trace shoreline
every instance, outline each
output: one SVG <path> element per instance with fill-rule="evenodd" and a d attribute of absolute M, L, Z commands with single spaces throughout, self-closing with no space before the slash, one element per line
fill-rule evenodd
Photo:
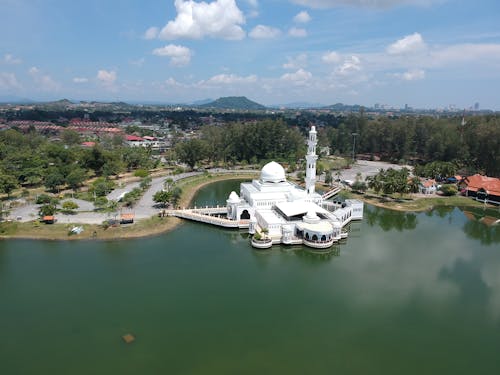
<path fill-rule="evenodd" d="M 101 224 L 77 224 L 65 223 L 48 225 L 31 222 L 22 223 L 16 222 L 4 223 L 6 228 L 2 228 L 4 232 L 12 231 L 13 233 L 0 233 L 0 239 L 15 239 L 61 241 L 82 241 L 89 240 L 111 241 L 142 238 L 164 234 L 176 229 L 184 220 L 173 217 L 159 217 L 155 215 L 146 219 L 140 219 L 130 225 L 126 224 L 121 226 L 104 229 Z M 364 194 L 351 193 L 350 197 L 361 200 L 365 203 L 377 207 L 402 212 L 422 212 L 429 211 L 439 206 L 490 208 L 494 207 L 468 198 L 459 196 L 451 197 L 442 197 L 438 196 L 428 197 L 414 197 L 389 200 L 383 197 Z M 257 175 L 246 172 L 242 173 L 234 173 L 210 175 L 199 175 L 180 180 L 178 185 L 184 190 L 178 205 L 178 207 L 189 207 L 198 191 L 206 186 L 219 181 L 252 179 Z M 82 226 L 85 230 L 77 235 L 68 235 L 69 228 L 76 225 Z"/>
<path fill-rule="evenodd" d="M 440 196 L 422 197 L 413 197 L 389 200 L 380 196 L 367 195 L 356 193 L 350 193 L 351 197 L 357 199 L 361 200 L 365 203 L 373 206 L 390 210 L 402 212 L 421 212 L 430 211 L 438 207 L 448 206 L 449 207 L 467 207 L 488 209 L 489 208 L 496 208 L 494 205 L 481 203 L 468 197 L 459 196 L 449 197 Z"/>
<path fill-rule="evenodd" d="M 176 228 L 185 221 L 175 217 L 158 217 L 156 215 L 146 219 L 139 219 L 133 224 L 127 224 L 116 227 L 112 227 L 104 229 L 101 224 L 79 224 L 65 223 L 48 225 L 43 223 L 38 225 L 33 222 L 20 223 L 18 222 L 3 223 L 6 227 L 5 231 L 11 231 L 15 232 L 6 234 L 0 233 L 0 240 L 7 239 L 41 240 L 54 241 L 95 241 L 122 240 L 142 238 L 168 233 Z M 242 172 L 244 173 L 233 173 L 209 175 L 199 175 L 187 178 L 178 182 L 178 186 L 183 189 L 183 193 L 178 205 L 186 207 L 190 205 L 198 191 L 209 184 L 221 181 L 229 180 L 250 179 L 254 178 L 257 173 L 253 174 Z M 81 234 L 68 235 L 69 228 L 75 226 L 81 226 L 84 230 Z"/>

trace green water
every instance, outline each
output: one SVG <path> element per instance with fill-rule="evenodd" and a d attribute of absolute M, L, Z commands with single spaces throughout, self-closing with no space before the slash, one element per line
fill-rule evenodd
<path fill-rule="evenodd" d="M 311 254 L 300 247 L 278 247 L 262 252 L 252 250 L 245 234 L 188 222 L 171 233 L 152 238 L 112 242 L 70 242 L 0 241 L 0 374 L 411 374 L 498 374 L 500 370 L 500 226 L 488 227 L 478 221 L 469 221 L 460 209 L 443 209 L 425 214 L 405 214 L 367 207 L 364 221 L 352 225 L 349 239 L 328 255 Z M 236 181 L 205 188 L 198 196 L 199 206 L 218 199 L 222 203 L 230 190 L 238 190 Z M 120 338 L 127 333 L 135 334 L 137 340 L 128 346 Z M 475 212 L 478 219 L 485 213 Z"/>

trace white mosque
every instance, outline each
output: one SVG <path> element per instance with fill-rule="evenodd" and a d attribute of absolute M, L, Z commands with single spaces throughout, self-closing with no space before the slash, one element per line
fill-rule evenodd
<path fill-rule="evenodd" d="M 227 219 L 234 221 L 248 222 L 248 232 L 253 235 L 252 246 L 259 248 L 267 248 L 275 244 L 301 244 L 318 249 L 326 249 L 332 246 L 334 242 L 346 237 L 348 233 L 341 230 L 352 220 L 360 220 L 363 216 L 363 202 L 356 200 L 347 200 L 343 205 L 324 200 L 322 195 L 315 191 L 316 175 L 316 156 L 317 133 L 313 125 L 309 133 L 305 185 L 305 189 L 293 183 L 286 180 L 285 171 L 281 165 L 273 161 L 265 165 L 261 170 L 260 179 L 241 184 L 239 195 L 233 191 L 227 200 Z"/>

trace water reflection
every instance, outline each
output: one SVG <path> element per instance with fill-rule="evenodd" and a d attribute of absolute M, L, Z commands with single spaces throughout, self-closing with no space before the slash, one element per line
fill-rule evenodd
<path fill-rule="evenodd" d="M 417 216 L 415 213 L 409 212 L 405 212 L 393 211 L 371 206 L 365 206 L 364 215 L 363 219 L 371 226 L 378 225 L 385 231 L 389 231 L 394 229 L 399 231 L 408 230 L 412 230 L 416 228 L 418 223 Z"/>
<path fill-rule="evenodd" d="M 492 292 L 491 288 L 486 284 L 481 275 L 480 268 L 473 262 L 467 262 L 462 259 L 457 259 L 455 263 L 450 267 L 443 268 L 439 273 L 438 280 L 450 281 L 459 288 L 458 298 L 462 299 L 462 305 L 481 309 L 488 305 L 491 298 Z"/>
<path fill-rule="evenodd" d="M 464 224 L 462 229 L 466 235 L 470 238 L 478 240 L 483 244 L 488 245 L 500 243 L 500 212 L 491 209 L 469 208 L 460 208 L 464 216 L 468 219 Z"/>

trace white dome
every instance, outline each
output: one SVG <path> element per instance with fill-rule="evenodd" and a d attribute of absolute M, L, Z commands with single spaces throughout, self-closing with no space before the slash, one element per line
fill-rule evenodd
<path fill-rule="evenodd" d="M 267 164 L 262 168 L 261 173 L 261 182 L 268 182 L 275 183 L 282 182 L 286 181 L 285 171 L 283 167 L 279 164 L 273 161 Z"/>
<path fill-rule="evenodd" d="M 232 191 L 230 194 L 228 201 L 230 203 L 237 203 L 241 200 L 240 199 L 238 195 L 235 191 Z"/>

